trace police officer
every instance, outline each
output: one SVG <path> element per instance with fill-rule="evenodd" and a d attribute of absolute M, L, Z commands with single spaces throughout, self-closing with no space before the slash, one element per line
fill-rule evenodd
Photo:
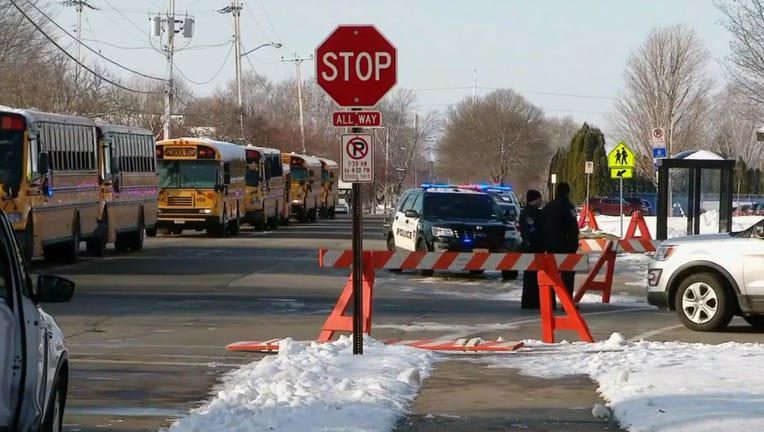
<path fill-rule="evenodd" d="M 576 218 L 576 210 L 569 197 L 571 189 L 567 182 L 563 182 L 556 185 L 556 198 L 543 208 L 544 218 L 544 228 L 543 233 L 545 250 L 549 253 L 572 254 L 577 252 L 579 244 L 579 230 Z M 575 281 L 575 271 L 561 271 L 560 274 L 566 289 L 572 298 Z"/>
<path fill-rule="evenodd" d="M 544 243 L 542 235 L 542 223 L 543 219 L 542 202 L 542 196 L 540 192 L 532 189 L 527 191 L 526 196 L 526 204 L 519 216 L 520 228 L 523 241 L 521 247 L 521 252 L 526 253 L 544 253 Z M 521 301 L 521 309 L 539 309 L 540 305 L 538 280 L 536 271 L 523 271 L 523 287 Z"/>

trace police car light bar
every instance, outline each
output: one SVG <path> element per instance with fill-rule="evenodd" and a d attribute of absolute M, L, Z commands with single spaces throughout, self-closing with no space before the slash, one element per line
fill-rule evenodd
<path fill-rule="evenodd" d="M 446 184 L 428 183 L 424 183 L 420 186 L 423 188 L 454 188 L 455 186 L 450 184 Z"/>

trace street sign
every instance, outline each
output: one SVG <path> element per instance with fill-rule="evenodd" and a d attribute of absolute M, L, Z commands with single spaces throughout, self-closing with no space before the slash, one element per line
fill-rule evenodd
<path fill-rule="evenodd" d="M 631 168 L 611 168 L 611 178 L 614 179 L 629 179 L 633 178 L 633 169 Z"/>
<path fill-rule="evenodd" d="M 341 107 L 372 107 L 397 83 L 397 49 L 372 25 L 340 25 L 316 48 L 316 77 L 318 85 Z"/>
<path fill-rule="evenodd" d="M 585 161 L 585 174 L 593 174 L 594 172 L 594 165 L 593 161 Z"/>
<path fill-rule="evenodd" d="M 377 111 L 339 111 L 333 113 L 332 119 L 334 127 L 377 127 L 381 126 L 381 112 Z"/>
<path fill-rule="evenodd" d="M 633 168 L 635 165 L 635 155 L 626 145 L 622 140 L 608 155 L 608 164 L 609 168 Z"/>
<path fill-rule="evenodd" d="M 665 134 L 663 128 L 658 127 L 652 129 L 651 134 L 651 142 L 654 147 L 665 147 L 666 145 L 665 138 Z"/>
<path fill-rule="evenodd" d="M 667 158 L 667 149 L 664 147 L 654 147 L 653 150 L 653 158 L 656 159 Z"/>
<path fill-rule="evenodd" d="M 360 183 L 372 183 L 374 178 L 373 165 L 373 146 L 371 134 L 343 134 L 341 138 L 342 147 L 341 151 L 342 167 L 341 180 L 345 182 Z"/>

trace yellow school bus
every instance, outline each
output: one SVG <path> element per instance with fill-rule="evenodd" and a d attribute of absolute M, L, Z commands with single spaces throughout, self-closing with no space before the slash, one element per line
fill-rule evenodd
<path fill-rule="evenodd" d="M 299 222 L 316 221 L 319 206 L 320 178 L 321 163 L 316 157 L 293 153 L 282 153 L 282 162 L 290 164 L 290 193 L 291 215 L 295 217 Z"/>
<path fill-rule="evenodd" d="M 288 226 L 290 221 L 291 213 L 291 201 L 290 197 L 291 187 L 291 166 L 287 163 L 283 163 L 283 155 L 282 158 L 282 168 L 284 176 L 285 185 L 284 192 L 284 197 L 283 206 L 281 210 L 281 225 Z"/>
<path fill-rule="evenodd" d="M 138 251 L 143 249 L 145 231 L 150 237 L 156 234 L 158 183 L 154 139 L 152 132 L 146 129 L 107 124 L 97 124 L 98 138 L 98 162 L 100 173 L 100 199 L 98 224 L 95 236 L 86 242 L 88 253 L 94 256 L 103 256 L 108 243 L 114 243 L 115 249 L 119 252 L 130 250 Z"/>
<path fill-rule="evenodd" d="M 338 163 L 332 160 L 324 158 L 318 158 L 321 164 L 321 182 L 320 205 L 320 214 L 322 218 L 335 218 L 335 211 L 338 200 L 338 181 L 339 167 Z"/>
<path fill-rule="evenodd" d="M 8 214 L 26 259 L 42 255 L 48 260 L 74 262 L 78 259 L 80 243 L 93 237 L 96 232 L 99 209 L 99 174 L 97 152 L 97 135 L 96 124 L 87 118 L 11 108 L 0 106 L 0 207 Z"/>
<path fill-rule="evenodd" d="M 238 234 L 241 220 L 246 212 L 245 197 L 246 193 L 245 178 L 245 168 L 246 154 L 244 147 L 236 144 L 202 138 L 175 138 L 156 142 L 156 153 L 159 177 L 159 209 L 156 227 L 160 230 L 176 234 L 182 233 L 184 229 L 204 230 L 213 235 L 220 237 Z"/>
<path fill-rule="evenodd" d="M 247 207 L 243 222 L 252 224 L 258 231 L 266 227 L 276 230 L 281 223 L 281 216 L 284 206 L 284 200 L 285 182 L 280 150 L 253 146 L 246 146 L 246 176 L 247 194 L 246 201 Z"/>

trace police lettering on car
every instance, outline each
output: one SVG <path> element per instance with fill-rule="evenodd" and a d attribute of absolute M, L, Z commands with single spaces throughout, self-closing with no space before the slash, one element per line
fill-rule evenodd
<path fill-rule="evenodd" d="M 419 188 L 406 190 L 401 196 L 396 206 L 388 216 L 384 224 L 384 233 L 389 251 L 400 250 L 427 252 L 509 252 L 518 251 L 522 240 L 516 227 L 514 221 L 510 221 L 492 196 L 482 191 L 468 189 L 457 186 L 437 184 L 426 184 Z M 517 277 L 517 272 L 502 272 L 505 278 L 513 279 Z M 421 273 L 428 274 L 432 272 L 424 269 Z"/>

